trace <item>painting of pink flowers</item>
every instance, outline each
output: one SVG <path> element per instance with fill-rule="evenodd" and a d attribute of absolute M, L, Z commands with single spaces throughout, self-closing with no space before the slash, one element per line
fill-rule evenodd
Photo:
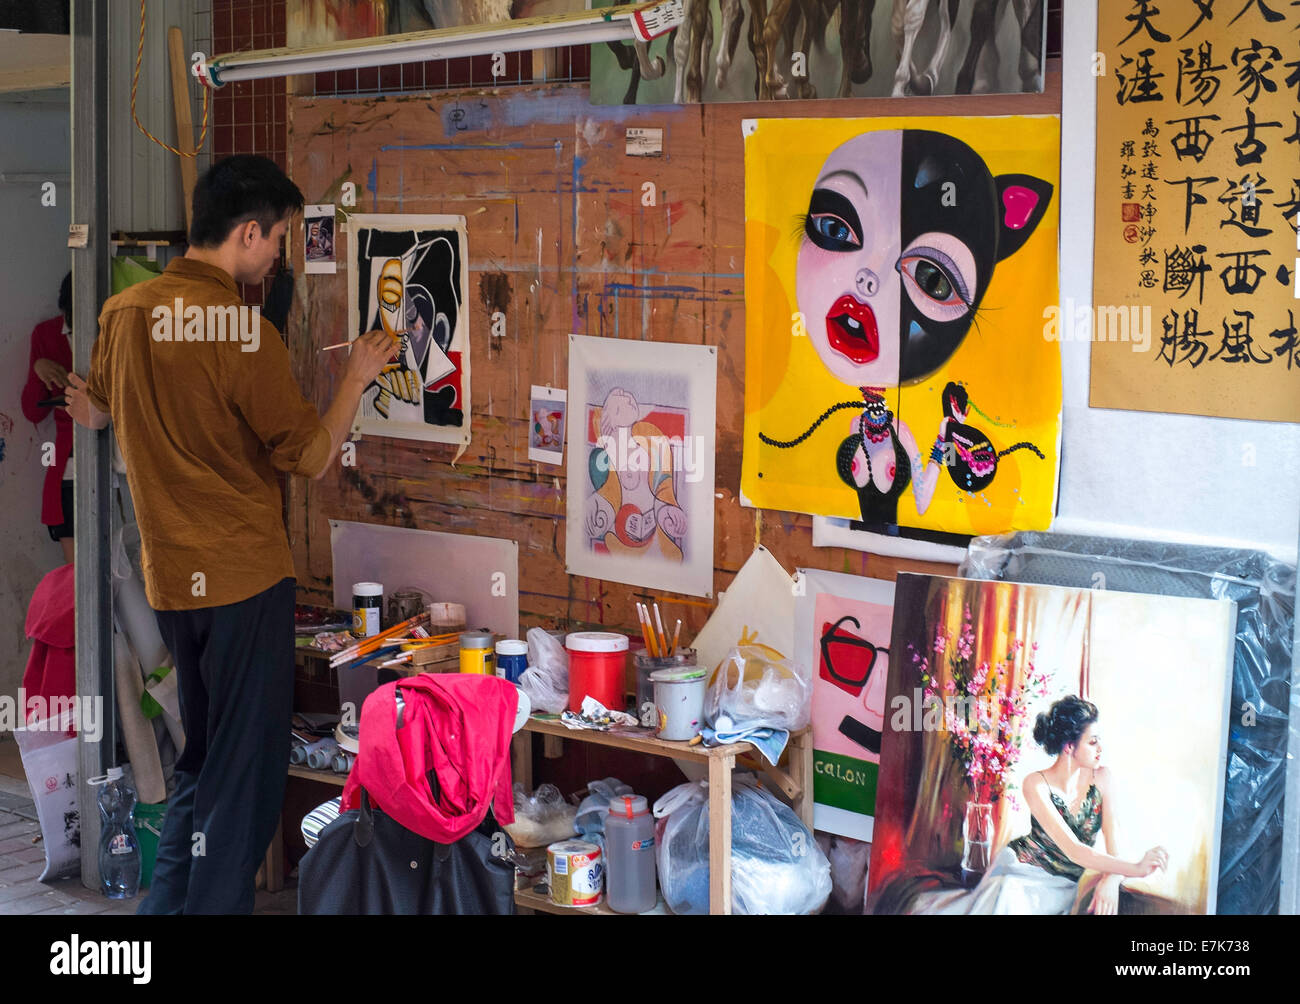
<path fill-rule="evenodd" d="M 885 717 L 868 888 L 868 909 L 874 913 L 1173 914 L 1214 912 L 1226 756 L 1235 607 L 1231 602 L 902 574 L 897 578 Z"/>

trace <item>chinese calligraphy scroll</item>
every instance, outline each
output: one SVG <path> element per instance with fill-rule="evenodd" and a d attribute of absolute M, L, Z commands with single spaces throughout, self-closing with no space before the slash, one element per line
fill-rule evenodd
<path fill-rule="evenodd" d="M 1300 198 L 1300 5 L 1276 0 L 1195 0 L 1177 5 L 1144 0 L 1101 0 L 1099 7 L 1098 100 L 1094 305 L 1088 329 L 1092 342 L 1092 406 L 1280 421 L 1300 421 L 1300 342 L 1297 338 L 1300 288 L 1297 224 Z"/>

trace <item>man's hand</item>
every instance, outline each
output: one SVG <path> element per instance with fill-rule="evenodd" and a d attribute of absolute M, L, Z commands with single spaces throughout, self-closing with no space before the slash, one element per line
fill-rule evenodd
<path fill-rule="evenodd" d="M 363 387 L 367 386 L 374 381 L 399 351 L 402 342 L 382 330 L 374 330 L 355 339 L 352 343 L 344 373 L 344 380 L 356 383 Z"/>
<path fill-rule="evenodd" d="M 36 375 L 48 389 L 53 390 L 62 389 L 68 385 L 68 372 L 62 365 L 55 361 L 47 358 L 42 358 L 35 361 L 33 368 Z"/>
<path fill-rule="evenodd" d="M 374 330 L 353 340 L 341 383 L 322 421 L 331 438 L 330 461 L 314 478 L 319 481 L 333 464 L 333 458 L 339 456 L 342 444 L 349 432 L 364 391 L 380 374 L 401 348 L 401 340 L 382 330 Z"/>
<path fill-rule="evenodd" d="M 87 392 L 85 381 L 75 373 L 68 372 L 65 394 L 67 402 L 66 409 L 71 417 L 80 425 L 96 430 L 105 428 L 109 424 L 110 416 L 93 404 Z"/>

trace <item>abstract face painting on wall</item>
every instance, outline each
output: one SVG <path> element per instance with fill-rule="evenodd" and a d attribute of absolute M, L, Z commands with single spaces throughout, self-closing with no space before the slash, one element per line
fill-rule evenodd
<path fill-rule="evenodd" d="M 1046 526 L 1054 510 L 1060 402 L 1059 351 L 1044 335 L 1043 310 L 1057 301 L 1054 191 L 1060 130 L 1057 118 L 768 120 L 746 123 L 746 258 L 747 374 L 743 496 L 755 506 L 851 518 L 877 530 L 899 525 L 964 534 Z"/>
<path fill-rule="evenodd" d="M 574 407 L 569 434 L 567 560 L 569 572 L 700 595 L 712 592 L 713 413 L 717 351 L 709 347 L 575 337 L 571 341 L 569 393 Z"/>
<path fill-rule="evenodd" d="M 353 431 L 437 442 L 467 443 L 470 437 L 468 324 L 462 308 L 467 275 L 464 217 L 353 214 L 349 222 L 349 338 L 374 330 L 384 330 L 401 341 L 400 355 L 364 392 Z"/>

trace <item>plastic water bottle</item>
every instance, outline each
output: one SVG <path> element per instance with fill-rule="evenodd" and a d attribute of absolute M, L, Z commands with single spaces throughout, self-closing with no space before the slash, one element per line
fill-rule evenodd
<path fill-rule="evenodd" d="M 133 819 L 136 800 L 136 794 L 122 778 L 122 768 L 110 767 L 104 779 L 92 779 L 90 783 L 102 785 L 98 794 L 98 805 L 101 817 L 99 864 L 104 893 L 108 898 L 123 899 L 135 897 L 139 888 L 141 869 L 141 856 Z"/>

